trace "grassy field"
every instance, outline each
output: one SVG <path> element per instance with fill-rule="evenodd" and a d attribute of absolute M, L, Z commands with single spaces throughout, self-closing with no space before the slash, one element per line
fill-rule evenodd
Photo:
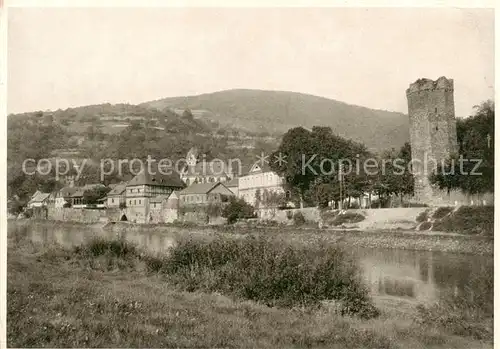
<path fill-rule="evenodd" d="M 7 337 L 9 347 L 212 347 L 344 348 L 492 348 L 491 331 L 481 332 L 454 331 L 456 326 L 447 331 L 431 307 L 425 318 L 418 321 L 415 307 L 388 302 L 393 305 L 381 307 L 381 316 L 367 320 L 339 315 L 331 308 L 307 306 L 270 307 L 232 294 L 224 295 L 216 292 L 186 291 L 183 283 L 164 272 L 151 272 L 152 261 L 128 246 L 116 244 L 119 248 L 85 246 L 75 250 L 64 250 L 59 247 L 35 245 L 28 241 L 10 236 L 8 250 Z M 491 322 L 480 318 L 479 329 L 488 328 Z"/>

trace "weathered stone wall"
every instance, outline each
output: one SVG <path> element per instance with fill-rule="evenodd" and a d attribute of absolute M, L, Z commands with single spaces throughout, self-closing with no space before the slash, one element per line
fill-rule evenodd
<path fill-rule="evenodd" d="M 164 211 L 162 210 L 161 205 L 157 208 L 151 208 L 149 213 L 150 217 L 148 220 L 148 223 L 164 223 Z"/>
<path fill-rule="evenodd" d="M 449 158 L 451 154 L 457 151 L 457 144 L 456 125 L 454 105 L 454 85 L 453 80 L 442 77 L 436 81 L 421 79 L 410 85 L 406 92 L 410 122 L 410 139 L 412 151 L 413 167 L 415 175 L 415 195 L 417 200 L 421 202 L 431 202 L 434 196 L 440 193 L 434 193 L 428 178 L 436 165 L 440 166 L 441 162 Z"/>
<path fill-rule="evenodd" d="M 166 208 L 164 211 L 164 222 L 167 223 L 173 223 L 173 222 L 178 220 L 178 209 L 176 208 Z"/>
<path fill-rule="evenodd" d="M 32 210 L 33 214 L 33 218 L 38 219 L 47 219 L 48 217 L 48 211 L 47 207 L 33 207 Z"/>
<path fill-rule="evenodd" d="M 201 210 L 202 211 L 186 212 L 180 217 L 181 221 L 201 224 L 208 223 L 207 220 L 208 215 L 205 211 Z"/>
<path fill-rule="evenodd" d="M 78 209 L 70 208 L 59 208 L 49 207 L 48 210 L 47 219 L 61 221 L 67 221 L 87 223 L 108 222 L 107 210 Z"/>
<path fill-rule="evenodd" d="M 111 208 L 107 208 L 106 210 L 108 221 L 120 221 L 123 214 L 126 216 L 126 210 L 124 209 L 120 209 L 117 207 L 113 207 Z"/>
<path fill-rule="evenodd" d="M 320 222 L 320 210 L 316 207 L 310 207 L 304 208 L 282 210 L 265 208 L 258 210 L 258 218 L 261 220 L 271 220 L 275 221 L 279 223 L 293 223 L 293 215 L 297 212 L 301 212 L 303 215 L 306 221 L 316 222 Z"/>

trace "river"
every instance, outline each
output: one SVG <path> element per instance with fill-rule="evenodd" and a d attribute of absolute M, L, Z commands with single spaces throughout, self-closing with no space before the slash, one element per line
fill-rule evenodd
<path fill-rule="evenodd" d="M 480 286 L 468 282 L 472 276 L 487 273 L 493 274 L 493 256 L 476 255 L 394 249 L 350 248 L 359 260 L 360 266 L 372 296 L 389 296 L 398 298 L 402 300 L 413 300 L 425 303 L 432 302 L 438 298 L 442 290 L 453 290 L 458 293 L 466 293 L 470 295 L 480 295 L 484 291 Z M 55 243 L 68 247 L 82 244 L 96 236 L 108 238 L 113 238 L 117 236 L 115 232 L 104 230 L 96 226 L 68 228 L 67 226 L 55 227 L 41 225 L 34 229 L 27 229 L 28 236 L 33 242 L 46 243 Z M 146 229 L 140 232 L 132 230 L 123 230 L 119 235 L 127 240 L 154 253 L 164 253 L 174 242 L 174 236 L 153 230 L 148 233 Z"/>

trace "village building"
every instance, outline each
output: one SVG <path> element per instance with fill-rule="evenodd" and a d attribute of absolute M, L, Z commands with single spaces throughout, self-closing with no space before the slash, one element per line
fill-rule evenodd
<path fill-rule="evenodd" d="M 87 208 L 88 204 L 84 197 L 84 193 L 88 190 L 90 190 L 101 187 L 104 189 L 105 185 L 101 183 L 96 183 L 94 184 L 88 184 L 84 186 L 70 188 L 72 189 L 72 193 L 69 198 L 69 202 L 72 208 Z M 101 199 L 101 203 L 96 205 L 96 208 L 104 208 L 104 204 Z"/>
<path fill-rule="evenodd" d="M 215 183 L 196 183 L 186 188 L 179 192 L 180 218 L 187 221 L 203 221 L 208 223 L 210 214 L 207 210 L 210 205 L 223 205 L 229 202 L 230 197 L 235 197 L 234 193 L 230 190 L 221 182 Z"/>
<path fill-rule="evenodd" d="M 106 207 L 111 208 L 120 208 L 120 205 L 125 205 L 126 199 L 126 189 L 127 183 L 126 184 L 125 182 L 114 185 L 110 191 L 107 195 L 106 200 Z"/>
<path fill-rule="evenodd" d="M 247 175 L 238 178 L 238 196 L 254 207 L 258 204 L 258 201 L 265 201 L 266 196 L 273 192 L 285 194 L 283 187 L 284 179 L 270 169 L 269 164 L 257 162 L 250 169 Z"/>
<path fill-rule="evenodd" d="M 168 198 L 164 204 L 163 211 L 164 209 L 164 223 L 172 223 L 178 220 L 179 216 L 179 192 L 177 191 L 173 191 Z"/>
<path fill-rule="evenodd" d="M 150 198 L 149 203 L 149 210 L 148 223 L 164 223 L 165 219 L 164 218 L 164 207 L 169 196 L 170 195 L 161 195 L 154 197 Z"/>
<path fill-rule="evenodd" d="M 48 205 L 48 201 L 50 194 L 51 193 L 43 193 L 39 191 L 37 191 L 31 198 L 27 205 L 29 209 L 30 208 L 41 207 L 45 207 Z"/>
<path fill-rule="evenodd" d="M 139 223 L 147 223 L 151 221 L 150 206 L 150 202 L 152 198 L 162 195 L 169 196 L 175 190 L 183 189 L 185 185 L 176 173 L 168 175 L 162 174 L 156 169 L 151 169 L 151 173 L 143 170 L 130 181 L 126 186 L 126 220 Z"/>
<path fill-rule="evenodd" d="M 71 196 L 76 192 L 78 188 L 74 187 L 63 187 L 63 188 L 56 192 L 54 196 L 55 196 L 55 200 L 54 205 L 55 208 L 63 208 L 65 204 L 71 204 Z"/>
<path fill-rule="evenodd" d="M 180 175 L 182 180 L 188 186 L 197 183 L 206 183 L 227 182 L 234 178 L 232 164 L 229 164 L 221 160 L 206 161 L 205 159 L 199 161 L 198 151 L 196 148 L 192 148 L 188 153 L 186 157 L 186 166 L 181 170 Z"/>

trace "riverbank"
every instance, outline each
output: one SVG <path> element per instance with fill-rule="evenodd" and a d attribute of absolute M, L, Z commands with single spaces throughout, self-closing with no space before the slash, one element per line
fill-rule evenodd
<path fill-rule="evenodd" d="M 290 226 L 284 227 L 234 227 L 230 226 L 218 227 L 185 227 L 162 225 L 151 226 L 143 225 L 132 225 L 124 223 L 104 225 L 103 230 L 111 231 L 118 235 L 128 231 L 147 234 L 153 232 L 157 233 L 166 232 L 180 236 L 192 234 L 203 237 L 208 237 L 222 234 L 235 237 L 250 235 L 262 235 L 271 236 L 280 240 L 299 243 L 312 244 L 322 241 L 347 246 L 356 247 L 386 249 L 397 249 L 421 251 L 431 251 L 480 255 L 493 255 L 494 247 L 494 240 L 492 236 L 465 235 L 454 233 L 432 232 L 425 232 L 410 230 L 381 230 L 367 231 L 334 229 L 300 228 Z"/>
<path fill-rule="evenodd" d="M 459 336 L 430 324 L 416 320 L 414 306 L 407 305 L 407 312 L 400 306 L 382 308 L 380 317 L 369 320 L 340 316 L 327 307 L 316 308 L 288 308 L 268 307 L 259 303 L 232 298 L 216 293 L 188 292 L 179 290 L 160 273 L 147 273 L 138 259 L 135 263 L 109 263 L 109 260 L 90 261 L 71 251 L 48 245 L 34 243 L 10 235 L 8 243 L 7 343 L 9 347 L 220 347 L 235 348 L 244 347 L 275 348 L 304 347 L 329 348 L 492 348 L 492 338 L 479 340 L 469 336 Z M 491 326 L 489 320 L 484 326 Z"/>
<path fill-rule="evenodd" d="M 374 231 L 338 230 L 330 230 L 314 228 L 278 227 L 271 227 L 199 226 L 154 225 L 144 225 L 125 223 L 105 224 L 89 224 L 51 221 L 43 220 L 9 220 L 9 232 L 15 227 L 25 227 L 30 232 L 39 232 L 32 237 L 39 240 L 55 241 L 62 245 L 83 243 L 93 237 L 115 238 L 119 236 L 142 247 L 150 246 L 157 249 L 153 252 L 163 252 L 181 238 L 191 237 L 207 239 L 220 235 L 239 238 L 248 235 L 266 235 L 282 241 L 310 244 L 320 241 L 348 246 L 368 248 L 413 250 L 418 251 L 429 251 L 481 255 L 493 255 L 494 247 L 494 236 L 466 235 L 451 233 L 393 230 L 389 231 L 380 230 Z M 66 237 L 71 231 L 71 238 Z"/>

